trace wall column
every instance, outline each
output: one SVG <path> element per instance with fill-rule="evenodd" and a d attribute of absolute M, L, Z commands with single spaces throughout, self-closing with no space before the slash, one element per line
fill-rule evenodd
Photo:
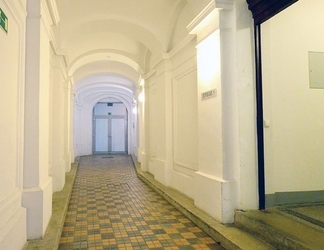
<path fill-rule="evenodd" d="M 234 218 L 234 212 L 236 200 L 236 184 L 234 180 L 234 170 L 237 158 L 237 144 L 233 143 L 238 139 L 237 134 L 237 120 L 234 118 L 237 116 L 235 90 L 235 80 L 232 75 L 236 73 L 233 57 L 232 44 L 233 37 L 231 36 L 233 31 L 232 23 L 233 7 L 233 1 L 217 1 L 212 1 L 206 7 L 188 27 L 190 33 L 197 35 L 198 111 L 198 163 L 199 169 L 194 175 L 194 182 L 195 186 L 194 201 L 195 205 L 221 222 L 228 223 L 232 222 Z"/>
<path fill-rule="evenodd" d="M 149 159 L 149 172 L 153 174 L 156 180 L 166 186 L 170 186 L 171 182 L 171 174 L 173 167 L 173 127 L 172 120 L 173 116 L 172 107 L 172 80 L 171 61 L 168 54 L 163 54 L 162 59 L 158 61 L 148 78 L 149 90 L 145 89 L 146 95 L 149 99 L 145 98 L 146 105 L 149 104 L 149 112 L 145 111 L 148 116 L 145 120 L 145 123 L 149 122 L 149 132 L 147 133 L 147 125 L 146 128 L 146 148 L 150 148 Z"/>
<path fill-rule="evenodd" d="M 63 76 L 60 65 L 60 61 L 61 57 L 57 56 L 52 56 L 51 87 L 50 85 L 51 103 L 51 110 L 50 129 L 51 133 L 50 138 L 50 146 L 51 150 L 50 155 L 50 174 L 53 179 L 53 191 L 60 191 L 63 189 L 65 182 L 65 167 L 64 146 L 64 98 Z"/>
<path fill-rule="evenodd" d="M 173 110 L 172 81 L 172 66 L 171 61 L 168 54 L 164 55 L 165 70 L 164 74 L 165 80 L 165 117 L 166 121 L 165 125 L 166 127 L 165 132 L 166 139 L 165 146 L 166 144 L 165 153 L 165 181 L 164 185 L 169 186 L 171 185 L 171 176 L 173 168 Z"/>
<path fill-rule="evenodd" d="M 149 171 L 149 158 L 148 160 L 149 154 L 149 136 L 150 132 L 149 127 L 149 109 L 148 100 L 149 96 L 148 94 L 149 92 L 148 85 L 143 78 L 140 84 L 140 88 L 139 88 L 137 97 L 138 109 L 139 136 L 138 159 L 141 164 L 141 167 L 142 171 L 147 172 Z"/>
<path fill-rule="evenodd" d="M 72 119 L 71 117 L 73 113 L 71 111 L 72 107 L 71 106 L 71 87 L 72 89 L 71 77 L 67 77 L 64 82 L 64 151 L 65 167 L 65 171 L 68 172 L 71 170 L 72 157 L 71 150 L 72 146 L 71 139 L 71 127 L 72 129 L 71 123 Z"/>
<path fill-rule="evenodd" d="M 41 239 L 44 234 L 51 216 L 52 210 L 52 179 L 49 175 L 49 76 L 49 40 L 42 24 L 41 5 L 42 0 L 28 0 L 27 2 L 26 49 L 26 70 L 25 93 L 25 100 L 24 161 L 23 194 L 22 204 L 27 210 L 27 239 Z"/>

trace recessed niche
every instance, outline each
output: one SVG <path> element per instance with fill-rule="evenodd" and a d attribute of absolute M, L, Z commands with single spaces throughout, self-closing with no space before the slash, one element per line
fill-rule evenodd
<path fill-rule="evenodd" d="M 317 89 L 324 89 L 324 52 L 315 52 L 310 51 L 308 52 L 309 68 L 309 80 L 310 88 Z"/>

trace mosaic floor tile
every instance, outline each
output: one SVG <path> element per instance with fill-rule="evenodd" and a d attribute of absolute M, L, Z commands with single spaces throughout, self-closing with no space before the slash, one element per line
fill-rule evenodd
<path fill-rule="evenodd" d="M 223 248 L 203 232 L 158 194 L 137 178 L 132 160 L 129 156 L 115 155 L 108 157 L 98 155 L 82 157 L 76 178 L 60 241 L 59 250 L 79 249 L 110 250 L 134 249 L 142 250 L 147 249 L 168 250 L 214 249 L 219 250 Z"/>

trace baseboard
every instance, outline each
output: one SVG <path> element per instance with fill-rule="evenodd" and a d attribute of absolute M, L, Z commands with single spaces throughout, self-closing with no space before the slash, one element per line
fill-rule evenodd
<path fill-rule="evenodd" d="M 266 197 L 266 208 L 283 205 L 297 204 L 308 203 L 313 203 L 324 202 L 324 190 L 319 190 L 321 191 L 309 191 L 287 192 L 277 192 L 273 194 L 266 194 L 265 199 Z"/>

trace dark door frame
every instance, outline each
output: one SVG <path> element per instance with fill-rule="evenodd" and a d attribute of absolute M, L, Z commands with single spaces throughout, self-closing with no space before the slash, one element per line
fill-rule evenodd
<path fill-rule="evenodd" d="M 254 21 L 254 34 L 255 56 L 255 67 L 256 87 L 256 91 L 257 131 L 257 141 L 258 163 L 258 181 L 259 203 L 259 209 L 264 211 L 265 207 L 265 172 L 264 149 L 263 111 L 263 99 L 262 76 L 262 51 L 261 46 L 262 42 L 261 35 L 261 24 L 272 17 L 280 12 L 299 0 L 246 0 L 248 7 L 252 14 Z"/>

